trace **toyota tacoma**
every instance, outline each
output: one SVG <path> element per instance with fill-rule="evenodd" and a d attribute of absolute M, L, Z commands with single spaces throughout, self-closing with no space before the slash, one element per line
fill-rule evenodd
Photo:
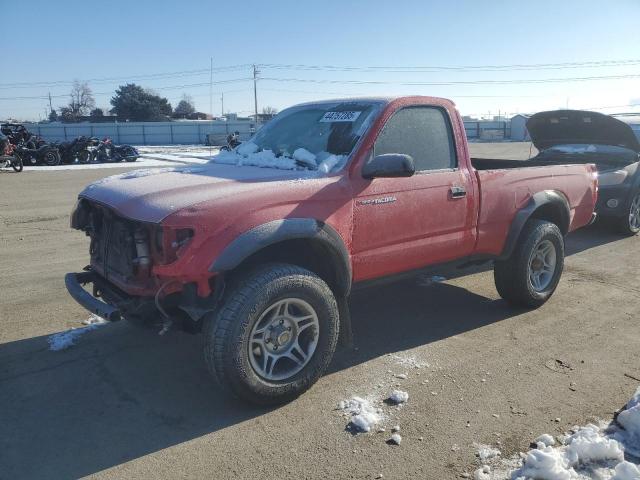
<path fill-rule="evenodd" d="M 244 399 L 263 405 L 290 401 L 313 385 L 328 367 L 339 340 L 351 344 L 351 328 L 348 302 L 351 289 L 420 273 L 463 272 L 465 267 L 492 261 L 497 292 L 510 304 L 534 308 L 543 304 L 554 293 L 563 270 L 565 234 L 593 221 L 598 189 L 595 165 L 531 165 L 515 162 L 498 163 L 470 158 L 462 119 L 451 100 L 416 96 L 396 98 L 368 98 L 306 103 L 282 111 L 248 141 L 202 165 L 135 171 L 99 180 L 80 193 L 70 224 L 90 237 L 90 262 L 82 272 L 66 274 L 66 287 L 73 298 L 91 312 L 110 320 L 156 325 L 162 334 L 173 327 L 204 334 L 204 357 L 209 370 L 223 388 Z"/>

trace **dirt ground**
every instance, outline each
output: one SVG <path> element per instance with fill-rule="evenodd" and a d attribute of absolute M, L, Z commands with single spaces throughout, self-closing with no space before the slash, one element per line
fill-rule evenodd
<path fill-rule="evenodd" d="M 328 373 L 306 394 L 290 404 L 274 409 L 255 408 L 223 395 L 204 369 L 200 337 L 176 332 L 160 338 L 155 332 L 136 329 L 123 322 L 110 324 L 85 334 L 71 349 L 57 352 L 48 350 L 47 336 L 77 326 L 89 316 L 65 292 L 63 274 L 80 269 L 87 263 L 88 239 L 68 227 L 68 216 L 78 192 L 89 182 L 120 170 L 111 170 L 0 173 L 0 478 L 199 478 L 354 478 L 404 478 L 449 479 L 477 469 L 474 442 L 497 445 L 505 455 L 528 449 L 529 443 L 541 433 L 558 434 L 595 418 L 608 419 L 635 392 L 640 376 L 640 355 L 638 250 L 640 238 L 622 238 L 597 225 L 568 236 L 566 269 L 556 295 L 538 311 L 510 309 L 497 295 L 490 270 L 426 287 L 414 281 L 357 293 L 351 301 L 357 350 L 340 350 Z M 402 409 L 384 406 L 386 432 L 353 436 L 345 429 L 347 421 L 336 408 L 338 402 L 354 395 L 382 399 L 393 387 L 408 391 L 411 398 Z M 528 144 L 472 144 L 473 155 L 528 157 Z M 390 426 L 401 425 L 402 445 L 386 445 Z M 393 375 L 406 372 L 404 381 Z"/>

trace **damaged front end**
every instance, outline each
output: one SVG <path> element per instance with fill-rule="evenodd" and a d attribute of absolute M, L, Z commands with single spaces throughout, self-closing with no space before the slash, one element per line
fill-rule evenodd
<path fill-rule="evenodd" d="M 139 324 L 159 327 L 162 334 L 175 325 L 187 331 L 196 332 L 200 330 L 203 316 L 214 309 L 217 298 L 213 292 L 221 292 L 221 277 L 202 278 L 192 281 L 171 274 L 171 266 L 181 258 L 194 236 L 194 230 L 190 228 L 175 228 L 123 218 L 107 207 L 80 197 L 71 215 L 71 228 L 83 231 L 90 239 L 90 262 L 81 273 L 68 273 L 65 278 L 66 287 L 72 297 L 86 309 L 103 318 L 113 321 L 123 318 Z M 85 290 L 86 285 L 91 285 L 91 291 Z"/>

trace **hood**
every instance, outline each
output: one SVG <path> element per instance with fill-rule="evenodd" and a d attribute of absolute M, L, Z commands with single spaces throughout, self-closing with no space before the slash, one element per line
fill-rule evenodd
<path fill-rule="evenodd" d="M 557 145 L 568 144 L 598 144 L 624 147 L 640 153 L 640 143 L 629 125 L 610 116 L 595 112 L 575 110 L 558 110 L 538 113 L 528 119 L 526 126 L 535 147 L 541 151 Z"/>
<path fill-rule="evenodd" d="M 199 203 L 225 197 L 247 191 L 262 188 L 271 189 L 278 187 L 273 183 L 279 182 L 318 177 L 316 172 L 218 164 L 212 163 L 198 166 L 173 168 L 158 168 L 137 170 L 105 178 L 89 185 L 80 193 L 80 197 L 97 202 L 114 210 L 120 215 L 130 219 L 144 222 L 159 223 L 170 214 Z"/>

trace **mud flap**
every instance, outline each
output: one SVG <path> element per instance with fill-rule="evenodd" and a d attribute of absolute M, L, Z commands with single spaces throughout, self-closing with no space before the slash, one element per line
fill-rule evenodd
<path fill-rule="evenodd" d="M 336 298 L 338 306 L 340 322 L 339 343 L 342 347 L 350 349 L 354 348 L 352 325 L 349 304 L 349 298 L 345 296 L 339 296 Z"/>

